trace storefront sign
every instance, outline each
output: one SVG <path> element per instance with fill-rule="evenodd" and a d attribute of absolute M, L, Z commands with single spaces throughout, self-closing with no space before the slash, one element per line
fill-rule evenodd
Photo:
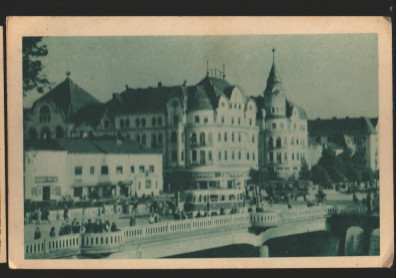
<path fill-rule="evenodd" d="M 41 177 L 35 177 L 35 183 L 54 183 L 58 182 L 58 177 L 54 177 L 53 175 L 53 177 L 49 176 L 50 177 L 43 176 Z"/>
<path fill-rule="evenodd" d="M 192 178 L 197 179 L 201 179 L 218 178 L 222 177 L 222 178 L 226 177 L 231 178 L 235 178 L 248 177 L 249 175 L 249 171 L 228 171 L 224 172 L 208 172 L 196 173 L 192 173 Z"/>

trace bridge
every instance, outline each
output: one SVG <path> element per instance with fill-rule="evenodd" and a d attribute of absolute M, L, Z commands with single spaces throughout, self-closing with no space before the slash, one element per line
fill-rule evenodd
<path fill-rule="evenodd" d="M 282 212 L 268 212 L 236 214 L 180 220 L 121 228 L 118 232 L 98 233 L 85 233 L 62 236 L 49 239 L 40 239 L 25 243 L 24 250 L 26 259 L 64 258 L 76 255 L 82 255 L 92 257 L 108 256 L 108 258 L 160 258 L 237 244 L 247 244 L 260 248 L 260 257 L 268 257 L 268 241 L 275 238 L 292 235 L 320 231 L 339 232 L 343 242 L 343 255 L 379 255 L 379 217 L 375 216 L 378 224 L 372 227 L 362 227 L 365 223 L 357 222 L 355 226 L 351 226 L 355 219 L 375 217 L 368 215 L 363 207 L 348 207 L 320 206 L 318 207 L 293 209 Z M 331 220 L 341 216 L 340 225 Z M 353 221 L 347 221 L 345 226 L 341 225 L 346 217 Z"/>

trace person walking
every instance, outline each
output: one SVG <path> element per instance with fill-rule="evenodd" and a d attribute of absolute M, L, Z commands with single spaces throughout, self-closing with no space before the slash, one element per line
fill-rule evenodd
<path fill-rule="evenodd" d="M 41 238 L 41 233 L 39 227 L 36 227 L 34 234 L 34 239 L 36 240 Z"/>

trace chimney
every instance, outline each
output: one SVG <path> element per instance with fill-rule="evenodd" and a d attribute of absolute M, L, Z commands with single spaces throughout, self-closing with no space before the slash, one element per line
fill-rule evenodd
<path fill-rule="evenodd" d="M 333 120 L 337 120 L 337 117 L 333 117 Z"/>
<path fill-rule="evenodd" d="M 114 100 L 117 99 L 119 94 L 115 92 L 112 94 L 112 97 Z"/>
<path fill-rule="evenodd" d="M 182 87 L 186 87 L 186 85 L 187 81 L 185 79 L 184 82 L 183 81 Z"/>
<path fill-rule="evenodd" d="M 225 66 L 223 63 L 223 69 L 222 76 L 224 80 L 226 76 L 225 73 Z"/>
<path fill-rule="evenodd" d="M 158 83 L 158 88 L 161 88 L 162 86 L 162 82 L 160 80 Z"/>
<path fill-rule="evenodd" d="M 129 88 L 127 83 L 125 86 L 127 91 Z"/>

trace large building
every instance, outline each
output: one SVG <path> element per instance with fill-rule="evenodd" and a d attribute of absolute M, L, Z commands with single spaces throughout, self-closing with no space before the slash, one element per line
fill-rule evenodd
<path fill-rule="evenodd" d="M 127 88 L 121 93 L 114 93 L 112 99 L 106 103 L 100 103 L 72 82 L 69 77 L 54 89 L 35 102 L 32 108 L 25 115 L 25 138 L 30 139 L 39 137 L 43 139 L 69 137 L 67 138 L 116 137 L 124 141 L 154 149 L 162 149 L 163 156 L 164 180 L 169 187 L 205 187 L 210 186 L 229 187 L 243 187 L 250 178 L 250 170 L 258 168 L 258 128 L 256 122 L 257 105 L 254 99 L 248 98 L 239 86 L 232 85 L 225 80 L 225 74 L 217 77 L 214 69 L 214 77 L 208 70 L 206 75 L 197 85 L 187 86 L 186 82 L 182 85 L 166 87 L 160 81 L 156 87 L 140 88 Z M 45 106 L 46 117 L 41 112 Z M 62 128 L 63 132 L 56 132 Z"/>
<path fill-rule="evenodd" d="M 307 121 L 307 117 L 306 113 L 303 109 L 287 99 L 275 63 L 275 49 L 273 49 L 273 62 L 267 79 L 266 86 L 262 96 L 256 98 L 258 108 L 257 119 L 259 130 L 259 143 L 258 147 L 259 157 L 260 178 L 263 182 L 268 179 L 298 177 L 302 164 L 306 159 L 308 146 Z"/>
<path fill-rule="evenodd" d="M 355 152 L 359 154 L 363 157 L 364 166 L 365 166 L 373 170 L 379 170 L 379 158 L 378 151 L 379 147 L 378 122 L 377 118 L 370 119 L 365 117 L 351 118 L 345 117 L 347 118 L 317 119 L 308 121 L 309 133 L 309 137 L 318 143 L 326 145 L 332 142 L 339 144 L 350 149 L 354 148 Z M 343 140 L 343 144 L 339 143 Z"/>
<path fill-rule="evenodd" d="M 117 196 L 126 197 L 137 196 L 137 197 L 157 195 L 163 190 L 162 161 L 162 155 L 160 151 L 150 150 L 132 143 L 120 142 L 113 140 L 53 139 L 48 140 L 30 140 L 25 143 L 24 169 L 25 169 L 24 194 L 26 200 L 39 201 L 59 200 L 63 197 L 69 196 L 76 200 L 94 198 L 108 198 Z"/>

